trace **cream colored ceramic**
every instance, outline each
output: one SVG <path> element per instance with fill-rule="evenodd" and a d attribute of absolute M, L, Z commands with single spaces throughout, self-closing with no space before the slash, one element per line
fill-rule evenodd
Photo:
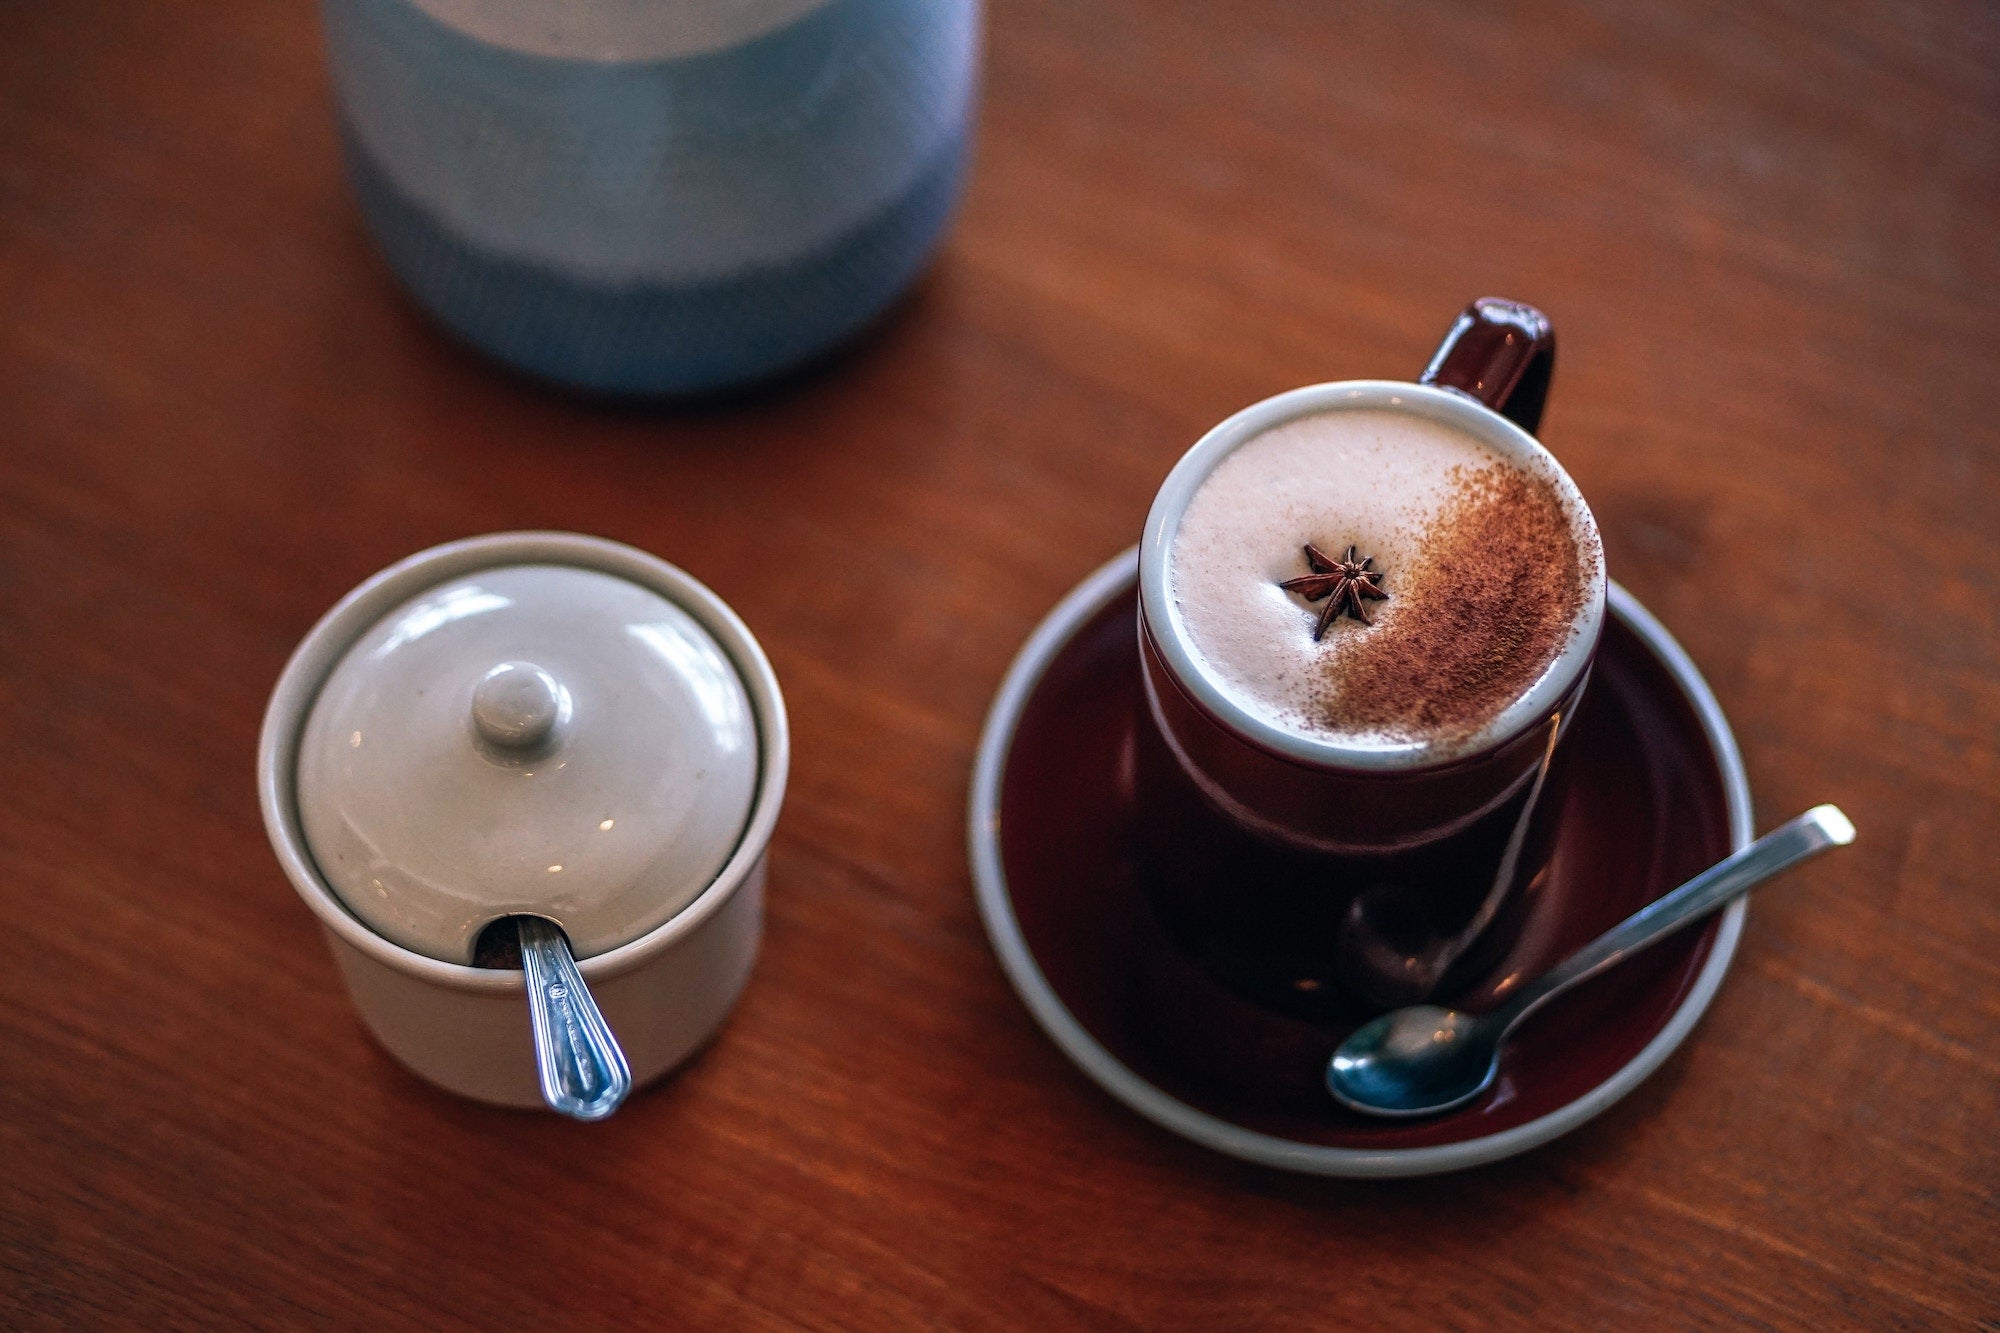
<path fill-rule="evenodd" d="M 716 1031 L 748 979 L 761 932 L 764 853 L 783 797 L 789 758 L 787 722 L 776 678 L 754 638 L 727 606 L 685 572 L 635 549 L 570 533 L 511 533 L 456 542 L 421 553 L 375 576 L 340 602 L 306 637 L 281 675 L 265 717 L 259 756 L 260 801 L 273 846 L 297 892 L 320 919 L 361 1016 L 383 1045 L 416 1072 L 455 1092 L 508 1106 L 540 1106 L 522 974 L 435 957 L 387 937 L 345 904 L 319 862 L 300 811 L 301 777 L 325 758 L 312 735 L 337 736 L 341 718 L 363 717 L 361 752 L 370 748 L 370 730 L 402 717 L 407 733 L 385 743 L 381 769 L 330 763 L 309 781 L 340 791 L 396 837 L 417 838 L 423 820 L 398 821 L 363 797 L 369 772 L 407 783 L 405 802 L 433 817 L 478 810 L 479 784 L 554 792 L 555 838 L 605 885 L 653 884 L 664 901 L 683 894 L 679 908 L 605 890 L 602 950 L 578 942 L 582 971 L 640 1083 L 669 1071 Z M 522 638 L 479 638 L 466 667 L 442 651 L 423 707 L 372 713 L 360 695 L 330 694 L 322 727 L 316 706 L 360 645 L 389 643 L 400 611 L 463 586 L 501 596 L 525 595 L 542 610 L 522 616 Z M 674 625 L 664 641 L 584 651 L 559 630 L 569 596 L 600 596 L 641 613 L 626 625 Z M 517 878 L 478 909 L 520 910 L 533 901 L 523 843 L 506 855 L 461 832 L 470 854 Z M 683 851 L 612 841 L 625 818 L 663 833 L 686 833 Z M 698 721 L 702 743 L 690 751 L 644 756 L 678 717 Z M 451 883 L 467 898 L 483 881 L 441 861 L 416 873 Z M 648 653 L 661 664 L 720 663 L 729 670 L 662 671 L 689 686 L 668 688 L 646 668 Z M 529 764 L 569 753 L 565 781 L 542 785 Z M 684 779 L 713 776 L 697 754 L 717 762 L 719 795 L 694 793 Z M 572 827 L 569 816 L 592 805 L 592 793 L 624 802 Z M 607 754 L 600 785 L 576 778 L 582 757 Z M 540 615 L 553 616 L 557 637 L 545 640 L 525 632 Z M 538 873 L 552 882 L 569 873 L 569 861 L 548 860 Z M 468 785 L 461 791 L 416 775 L 437 772 Z M 727 798 L 748 773 L 748 805 Z M 568 577 L 575 570 L 605 576 L 612 586 Z M 498 820 L 488 828 L 502 844 L 514 833 Z M 728 724 L 733 696 L 743 713 L 740 727 Z M 455 925 L 442 935 L 465 947 L 463 929 Z M 723 741 L 732 734 L 748 742 L 739 754 Z M 432 691 L 453 697 L 430 713 Z M 617 941 L 620 913 L 634 932 Z"/>
<path fill-rule="evenodd" d="M 755 727 L 747 694 L 730 659 L 699 621 L 654 589 L 598 570 L 551 563 L 486 569 L 430 588 L 392 610 L 351 645 L 317 693 L 301 740 L 296 771 L 298 811 L 312 858 L 330 889 L 369 927 L 399 945 L 445 961 L 472 962 L 478 932 L 496 919 L 519 912 L 544 916 L 562 927 L 578 959 L 608 951 L 663 923 L 709 884 L 739 842 L 753 802 L 758 764 Z"/>

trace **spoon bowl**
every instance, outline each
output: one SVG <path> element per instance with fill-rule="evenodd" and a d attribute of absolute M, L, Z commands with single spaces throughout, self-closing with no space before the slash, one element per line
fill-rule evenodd
<path fill-rule="evenodd" d="M 1484 1092 L 1496 1077 L 1503 1042 L 1519 1022 L 1551 998 L 1717 910 L 1766 879 L 1821 852 L 1853 841 L 1854 829 L 1847 817 L 1833 805 L 1821 805 L 1794 819 L 1652 903 L 1526 985 L 1493 1012 L 1475 1016 L 1433 1005 L 1408 1006 L 1374 1019 L 1351 1034 L 1333 1054 L 1326 1071 L 1326 1084 L 1334 1099 L 1356 1111 L 1384 1117 L 1410 1117 L 1437 1114 L 1464 1105 Z"/>
<path fill-rule="evenodd" d="M 1335 1053 L 1327 1074 L 1336 1096 L 1349 1105 L 1387 1115 L 1430 1114 L 1460 1106 L 1481 1094 L 1498 1074 L 1497 1045 L 1480 1040 L 1480 1018 L 1437 1006 L 1417 1004 L 1374 1019 L 1352 1034 Z"/>

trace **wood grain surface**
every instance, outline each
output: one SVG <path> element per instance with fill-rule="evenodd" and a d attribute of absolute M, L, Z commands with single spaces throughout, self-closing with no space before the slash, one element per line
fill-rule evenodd
<path fill-rule="evenodd" d="M 583 403 L 501 374 L 425 321 L 375 257 L 341 179 L 316 17 L 303 3 L 19 2 L 0 8 L 0 1047 L 0 1325 L 451 1327 L 2000 1327 L 2000 211 L 2000 12 L 1987 3 L 1372 4 L 1005 0 L 992 8 L 978 167 L 954 234 L 918 291 L 868 339 L 817 372 L 725 404 L 648 411 Z M 1757 898 L 1737 967 L 1691 1043 L 1601 1120 L 1521 1160 L 1455 1177 L 1383 1185 L 1287 1178 L 1215 1157 L 1141 1123 L 1073 1070 L 1017 1004 L 983 940 L 964 867 L 963 804 L 982 712 L 1022 637 L 1072 582 L 1133 540 L 1165 470 L 1205 427 L 1261 395 L 1322 378 L 1414 375 L 1455 310 L 1480 293 L 1532 300 L 1554 316 L 1564 350 L 1543 431 L 1599 514 L 1612 570 L 1682 638 L 1736 723 L 1764 826 L 1823 799 L 1844 806 L 1861 840 Z M 253 746 L 264 697 L 296 639 L 349 586 L 405 553 L 464 534 L 541 525 L 606 534 L 677 561 L 738 607 L 775 659 L 795 721 L 796 771 L 773 851 L 769 931 L 758 973 L 722 1039 L 696 1064 L 598 1127 L 478 1108 L 420 1084 L 365 1037 L 317 930 L 269 854 L 252 793 Z"/>

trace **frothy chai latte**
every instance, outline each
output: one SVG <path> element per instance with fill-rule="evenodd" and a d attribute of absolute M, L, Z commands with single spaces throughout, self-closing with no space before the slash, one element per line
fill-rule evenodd
<path fill-rule="evenodd" d="M 1477 735 L 1541 678 L 1574 633 L 1600 556 L 1588 518 L 1580 519 L 1550 479 L 1452 425 L 1403 412 L 1356 408 L 1321 412 L 1278 425 L 1237 447 L 1202 481 L 1172 536 L 1167 585 L 1187 640 L 1209 677 L 1244 709 L 1285 730 L 1350 746 L 1417 745 L 1447 749 Z M 1351 546 L 1354 562 L 1368 561 L 1366 582 L 1345 593 L 1333 591 Z M 1325 565 L 1335 577 L 1298 583 Z"/>

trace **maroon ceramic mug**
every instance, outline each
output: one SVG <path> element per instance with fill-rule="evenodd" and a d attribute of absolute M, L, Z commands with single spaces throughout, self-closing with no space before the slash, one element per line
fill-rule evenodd
<path fill-rule="evenodd" d="M 1245 1000 L 1307 1019 L 1346 1021 L 1387 1007 L 1458 994 L 1489 977 L 1531 913 L 1562 802 L 1564 736 L 1586 686 L 1604 615 L 1605 578 L 1595 522 L 1571 479 L 1534 437 L 1553 364 L 1554 334 L 1542 313 L 1518 303 L 1482 299 L 1462 313 L 1418 382 L 1350 381 L 1301 388 L 1260 402 L 1213 428 L 1174 467 L 1152 506 L 1140 550 L 1139 578 L 1145 714 L 1136 725 L 1134 831 L 1151 909 L 1169 945 L 1210 980 Z M 1460 433 L 1553 495 L 1577 562 L 1574 611 L 1566 611 L 1544 666 L 1477 727 L 1451 734 L 1345 738 L 1291 725 L 1252 705 L 1197 647 L 1177 591 L 1176 540 L 1191 502 L 1220 464 L 1249 442 L 1301 418 L 1354 411 L 1398 414 Z M 1342 544 L 1343 532 L 1275 531 L 1260 535 L 1296 561 L 1302 543 Z M 1334 633 L 1377 633 L 1350 613 Z M 1299 634 L 1313 631 L 1312 607 L 1299 604 Z M 1384 568 L 1380 585 L 1394 598 L 1398 571 Z M 1327 478 L 1300 478 L 1301 486 L 1337 484 Z"/>

